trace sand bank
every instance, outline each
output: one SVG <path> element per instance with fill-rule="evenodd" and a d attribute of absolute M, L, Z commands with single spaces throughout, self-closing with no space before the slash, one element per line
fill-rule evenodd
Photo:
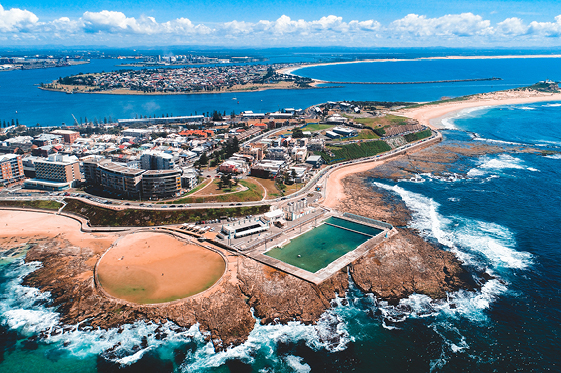
<path fill-rule="evenodd" d="M 411 59 L 367 59 L 352 61 L 331 62 L 325 63 L 315 63 L 289 67 L 278 70 L 277 73 L 288 74 L 292 74 L 296 71 L 303 68 L 336 65 L 340 65 L 362 63 L 398 62 L 434 60 L 469 60 L 492 59 L 519 59 L 542 58 L 561 58 L 561 54 L 547 55 L 539 54 L 541 55 L 512 55 L 490 56 L 447 56 L 427 57 L 423 57 Z"/>

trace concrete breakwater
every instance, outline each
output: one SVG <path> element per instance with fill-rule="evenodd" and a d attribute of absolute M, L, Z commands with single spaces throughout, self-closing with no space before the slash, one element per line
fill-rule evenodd
<path fill-rule="evenodd" d="M 501 78 L 494 77 L 490 78 L 484 78 L 466 79 L 444 80 L 427 81 L 407 82 L 354 82 L 332 81 L 327 81 L 321 82 L 327 84 L 351 84 L 374 85 L 390 85 L 413 84 L 424 84 L 447 83 L 466 82 L 489 81 L 498 81 L 503 79 Z"/>

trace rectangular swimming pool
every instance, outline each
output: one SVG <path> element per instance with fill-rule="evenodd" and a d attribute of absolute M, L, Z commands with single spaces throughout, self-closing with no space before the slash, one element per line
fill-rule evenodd
<path fill-rule="evenodd" d="M 382 232 L 382 230 L 366 225 L 360 223 L 354 222 L 336 217 L 331 217 L 324 221 L 325 223 L 332 224 L 338 226 L 367 234 L 373 236 L 375 236 Z"/>
<path fill-rule="evenodd" d="M 293 239 L 285 246 L 272 249 L 264 254 L 310 272 L 316 272 L 325 267 L 340 257 L 353 250 L 370 239 L 374 235 L 383 231 L 371 227 L 337 218 L 330 218 L 325 221 L 330 224 L 323 224 Z M 337 224 L 340 226 L 329 225 L 331 224 Z M 358 233 L 364 231 L 366 233 Z M 347 230 L 351 229 L 355 231 Z"/>

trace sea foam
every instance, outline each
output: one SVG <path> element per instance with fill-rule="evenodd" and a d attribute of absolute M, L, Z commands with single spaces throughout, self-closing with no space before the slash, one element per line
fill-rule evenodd
<path fill-rule="evenodd" d="M 501 154 L 497 156 L 492 156 L 486 155 L 479 158 L 477 167 L 468 171 L 467 176 L 470 177 L 478 177 L 485 176 L 489 174 L 503 174 L 504 176 L 506 170 L 521 169 L 525 169 L 536 172 L 540 170 L 526 166 L 523 160 L 520 159 L 508 154 Z"/>
<path fill-rule="evenodd" d="M 438 213 L 439 204 L 432 199 L 419 194 L 408 191 L 397 185 L 391 186 L 382 183 L 374 182 L 376 186 L 393 192 L 399 195 L 407 206 L 413 213 L 411 227 L 418 230 L 425 237 L 435 239 L 441 244 L 449 248 L 461 260 L 468 264 L 480 269 L 489 268 L 493 270 L 512 269 L 525 269 L 532 261 L 532 257 L 529 253 L 517 251 L 514 235 L 508 228 L 494 223 L 464 218 L 460 216 L 443 216 Z M 489 161 L 486 167 L 505 167 L 504 163 L 500 166 Z M 510 164 L 510 167 L 521 167 L 515 162 Z"/>

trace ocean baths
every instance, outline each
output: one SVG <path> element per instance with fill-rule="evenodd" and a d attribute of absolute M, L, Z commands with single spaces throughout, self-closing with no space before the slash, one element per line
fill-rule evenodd
<path fill-rule="evenodd" d="M 360 257 L 380 243 L 389 235 L 393 228 L 390 224 L 385 223 L 353 214 L 340 214 L 335 212 L 316 220 L 311 221 L 308 225 L 294 229 L 290 232 L 284 232 L 282 241 L 271 242 L 269 246 L 262 247 L 248 254 L 255 259 L 300 278 L 318 284 Z"/>

